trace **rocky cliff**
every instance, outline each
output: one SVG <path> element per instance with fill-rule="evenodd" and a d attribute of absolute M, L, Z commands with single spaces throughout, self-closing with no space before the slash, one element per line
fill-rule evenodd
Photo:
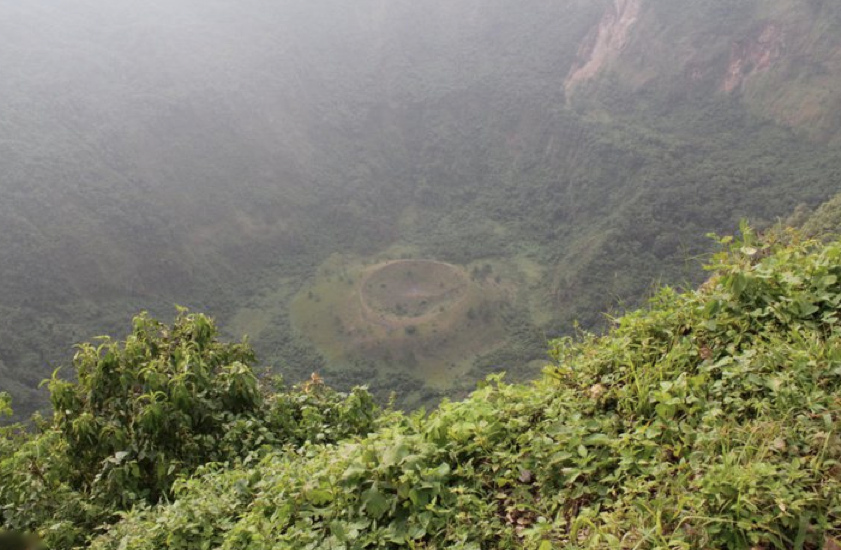
<path fill-rule="evenodd" d="M 631 90 L 669 89 L 672 94 L 706 93 L 728 95 L 749 106 L 753 112 L 802 131 L 817 140 L 834 139 L 839 134 L 841 98 L 841 36 L 837 29 L 841 18 L 841 7 L 836 3 L 817 0 L 792 0 L 729 2 L 667 2 L 663 0 L 617 0 L 605 5 L 603 15 L 580 44 L 577 60 L 566 81 L 566 92 L 573 97 L 584 83 L 594 83 L 614 75 Z"/>

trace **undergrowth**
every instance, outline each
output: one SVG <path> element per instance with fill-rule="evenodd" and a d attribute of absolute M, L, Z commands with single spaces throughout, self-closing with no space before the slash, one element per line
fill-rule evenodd
<path fill-rule="evenodd" d="M 243 460 L 202 464 L 192 475 L 179 477 L 163 502 L 141 502 L 120 513 L 118 521 L 95 532 L 88 545 L 96 550 L 218 549 L 311 549 L 412 548 L 416 549 L 569 548 L 836 548 L 841 531 L 841 443 L 837 429 L 841 412 L 841 243 L 803 240 L 792 232 L 758 238 L 745 226 L 740 240 L 719 238 L 723 251 L 710 261 L 711 278 L 697 291 L 681 293 L 666 287 L 644 309 L 619 318 L 606 335 L 583 334 L 551 343 L 553 362 L 533 385 L 510 385 L 495 375 L 463 402 L 447 402 L 430 414 L 385 412 L 375 420 L 375 429 L 352 432 L 342 440 L 295 439 L 295 443 L 247 455 Z"/>

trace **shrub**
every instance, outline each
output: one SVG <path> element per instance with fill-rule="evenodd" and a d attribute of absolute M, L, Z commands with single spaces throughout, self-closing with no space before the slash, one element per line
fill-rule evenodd
<path fill-rule="evenodd" d="M 379 412 L 367 390 L 357 389 L 347 396 L 329 389 L 316 374 L 303 386 L 286 389 L 279 377 L 272 386 L 260 382 L 253 372 L 254 354 L 246 342 L 231 344 L 219 342 L 215 325 L 207 316 L 180 311 L 171 326 L 142 314 L 134 319 L 132 333 L 122 342 L 103 337 L 99 343 L 81 343 L 73 360 L 76 381 L 62 380 L 55 374 L 49 382 L 54 413 L 52 422 L 41 422 L 38 434 L 28 435 L 8 427 L 0 436 L 0 526 L 22 531 L 39 531 L 53 548 L 73 548 L 128 509 L 147 506 L 174 497 L 173 484 L 208 464 L 235 464 L 255 460 L 271 450 L 308 444 L 326 444 L 372 431 Z M 5 411 L 8 400 L 1 400 L 0 405 Z"/>
<path fill-rule="evenodd" d="M 666 288 L 654 298 L 649 309 L 627 315 L 605 336 L 584 334 L 552 343 L 553 364 L 536 386 L 505 385 L 496 376 L 462 403 L 446 403 L 430 415 L 390 416 L 378 431 L 362 440 L 268 455 L 256 466 L 202 472 L 203 478 L 186 481 L 175 503 L 133 513 L 92 545 L 96 550 L 151 550 L 170 543 L 177 532 L 178 548 L 426 548 L 526 548 L 544 550 L 555 548 L 834 548 L 841 531 L 841 445 L 836 427 L 841 417 L 841 243 L 758 241 L 744 228 L 745 241 L 720 240 L 729 250 L 713 259 L 711 280 L 699 291 L 681 294 Z"/>

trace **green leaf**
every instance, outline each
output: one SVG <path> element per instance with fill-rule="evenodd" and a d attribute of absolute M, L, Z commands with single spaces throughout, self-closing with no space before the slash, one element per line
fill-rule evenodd
<path fill-rule="evenodd" d="M 820 308 L 814 304 L 804 300 L 801 300 L 797 302 L 799 312 L 801 316 L 810 316 L 817 312 Z"/>
<path fill-rule="evenodd" d="M 604 434 L 601 433 L 588 436 L 584 441 L 584 445 L 589 446 L 609 446 L 611 442 L 611 438 Z"/>
<path fill-rule="evenodd" d="M 676 412 L 676 408 L 674 405 L 665 403 L 659 403 L 655 408 L 656 413 L 661 419 L 665 420 L 669 420 L 673 419 Z"/>
<path fill-rule="evenodd" d="M 344 527 L 344 522 L 337 520 L 330 522 L 330 530 L 333 535 L 338 539 L 343 542 L 347 540 L 347 533 Z"/>
<path fill-rule="evenodd" d="M 386 449 L 383 453 L 381 461 L 382 465 L 387 467 L 399 464 L 410 452 L 410 450 L 401 437 L 396 443 L 396 444 Z"/>
<path fill-rule="evenodd" d="M 372 518 L 377 519 L 381 518 L 389 509 L 391 504 L 389 500 L 377 490 L 372 488 L 362 493 L 363 507 L 366 513 Z"/>
<path fill-rule="evenodd" d="M 313 504 L 317 506 L 321 506 L 328 503 L 333 501 L 333 496 L 330 490 L 325 488 L 317 488 L 307 492 L 306 495 Z"/>
<path fill-rule="evenodd" d="M 740 273 L 736 273 L 731 276 L 730 283 L 730 289 L 736 296 L 740 296 L 744 291 L 747 287 L 747 279 L 744 274 Z"/>

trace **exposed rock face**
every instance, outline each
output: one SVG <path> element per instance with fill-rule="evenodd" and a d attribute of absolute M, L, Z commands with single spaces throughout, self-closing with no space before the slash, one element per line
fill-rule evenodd
<path fill-rule="evenodd" d="M 753 36 L 746 39 L 735 42 L 732 47 L 731 56 L 727 72 L 721 86 L 722 91 L 729 93 L 739 90 L 752 75 L 769 69 L 777 61 L 781 59 L 785 50 L 784 32 L 780 24 L 774 23 L 768 23 Z"/>
<path fill-rule="evenodd" d="M 629 40 L 633 27 L 638 21 L 642 0 L 614 0 L 614 4 L 604 15 L 600 22 L 588 35 L 579 47 L 578 56 L 578 61 L 572 68 L 566 80 L 566 87 L 568 91 L 578 83 L 593 78 L 610 62 L 618 57 Z"/>

